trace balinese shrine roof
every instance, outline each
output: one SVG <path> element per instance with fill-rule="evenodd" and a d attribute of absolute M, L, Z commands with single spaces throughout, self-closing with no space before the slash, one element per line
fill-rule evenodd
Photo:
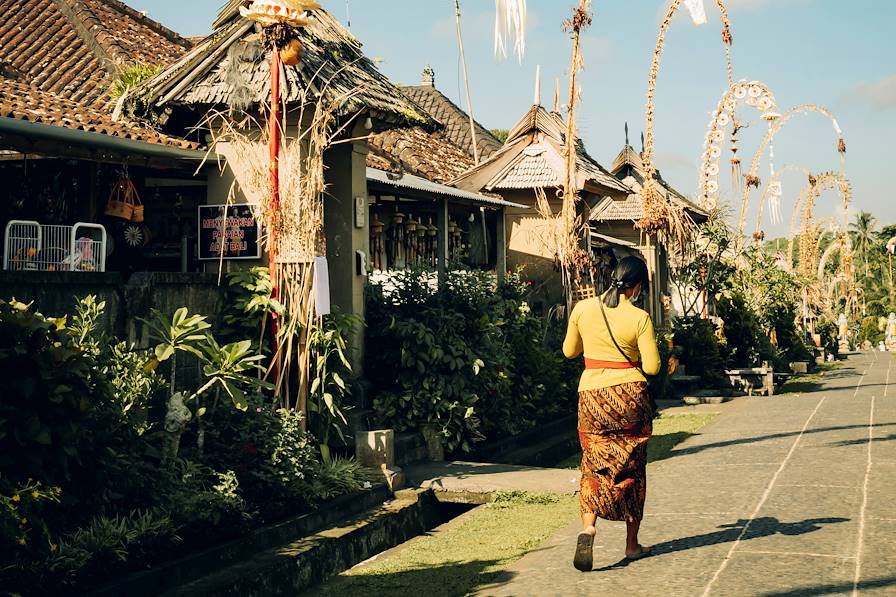
<path fill-rule="evenodd" d="M 131 100 L 159 108 L 174 105 L 204 108 L 227 107 L 242 109 L 267 102 L 270 94 L 270 57 L 253 22 L 241 16 L 238 9 L 249 0 L 232 0 L 220 12 L 212 33 L 179 60 L 131 94 Z M 339 115 L 346 116 L 367 110 L 373 117 L 398 124 L 433 126 L 432 118 L 380 72 L 372 61 L 364 55 L 360 42 L 324 9 L 313 10 L 312 23 L 300 30 L 299 36 L 303 46 L 301 61 L 297 66 L 284 66 L 281 94 L 283 101 L 294 105 L 302 101 L 304 88 L 313 90 L 309 102 L 320 98 L 341 103 Z"/>
<path fill-rule="evenodd" d="M 640 154 L 627 141 L 613 162 L 612 173 L 635 191 L 622 201 L 606 201 L 598 203 L 593 209 L 589 218 L 593 221 L 637 221 L 644 217 L 643 200 L 640 193 L 646 176 L 642 159 Z M 658 183 L 658 190 L 661 195 L 684 209 L 695 222 L 705 221 L 708 217 L 707 213 L 670 185 L 657 170 L 654 174 L 654 178 Z"/>
<path fill-rule="evenodd" d="M 565 161 L 563 157 L 565 146 L 566 125 L 561 115 L 535 104 L 511 130 L 504 146 L 487 160 L 459 177 L 453 182 L 457 187 L 478 191 L 491 191 L 505 189 L 530 189 L 563 186 L 565 176 Z M 577 178 L 577 188 L 582 191 L 624 199 L 632 190 L 605 169 L 587 153 L 579 139 L 576 144 Z"/>

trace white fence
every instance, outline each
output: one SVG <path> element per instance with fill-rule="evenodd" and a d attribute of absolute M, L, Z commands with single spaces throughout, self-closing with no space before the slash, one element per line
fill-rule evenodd
<path fill-rule="evenodd" d="M 79 222 L 72 226 L 54 225 L 43 225 L 35 221 L 13 220 L 7 224 L 5 231 L 3 266 L 4 270 L 19 271 L 60 271 L 105 272 L 107 232 L 102 225 Z"/>

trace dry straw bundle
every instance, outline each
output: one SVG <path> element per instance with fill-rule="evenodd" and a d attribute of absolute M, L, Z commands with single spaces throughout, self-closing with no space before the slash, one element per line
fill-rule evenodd
<path fill-rule="evenodd" d="M 235 197 L 238 187 L 246 196 L 261 226 L 262 236 L 271 263 L 275 264 L 271 273 L 274 286 L 280 289 L 279 301 L 284 308 L 278 322 L 274 357 L 267 374 L 277 373 L 275 396 L 280 406 L 305 411 L 310 378 L 308 339 L 315 320 L 313 257 L 326 254 L 323 205 L 326 190 L 324 153 L 352 122 L 352 117 L 337 123 L 337 113 L 357 92 L 353 90 L 325 101 L 328 83 L 315 76 L 309 85 L 303 88 L 295 110 L 284 114 L 283 121 L 278 123 L 282 138 L 279 157 L 279 203 L 274 199 L 271 183 L 271 162 L 268 152 L 271 130 L 247 117 L 237 121 L 232 113 L 215 113 L 208 118 L 208 127 L 213 136 L 212 151 L 225 157 L 236 175 L 229 202 Z"/>
<path fill-rule="evenodd" d="M 579 214 L 579 196 L 577 178 L 578 139 L 575 117 L 577 104 L 580 98 L 580 91 L 577 85 L 578 72 L 584 68 L 584 61 L 581 49 L 581 32 L 592 24 L 592 16 L 590 12 L 591 0 L 580 0 L 578 7 L 574 9 L 572 17 L 563 23 L 564 30 L 571 34 L 573 39 L 570 67 L 570 78 L 565 138 L 565 179 L 562 192 L 562 205 L 560 217 L 563 232 L 558 244 L 558 253 L 566 297 L 567 309 L 571 309 L 577 284 L 581 284 L 580 273 L 586 269 L 590 271 L 589 263 L 590 257 L 583 247 L 586 243 L 587 226 Z M 539 210 L 542 213 L 542 197 L 538 196 Z"/>

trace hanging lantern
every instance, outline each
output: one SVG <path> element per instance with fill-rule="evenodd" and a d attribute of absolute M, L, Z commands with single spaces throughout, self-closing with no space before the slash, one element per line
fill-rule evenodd
<path fill-rule="evenodd" d="M 435 268 L 438 264 L 438 240 L 437 242 L 438 228 L 433 223 L 430 217 L 428 226 L 425 228 L 429 238 L 428 241 L 430 248 L 431 266 Z"/>
<path fill-rule="evenodd" d="M 384 248 L 383 238 L 385 226 L 378 218 L 378 214 L 374 213 L 373 217 L 370 224 L 370 240 L 373 265 L 374 270 L 383 270 L 383 265 L 382 260 Z"/>
<path fill-rule="evenodd" d="M 417 262 L 418 254 L 417 230 L 420 223 L 414 220 L 413 216 L 409 212 L 407 221 L 405 225 L 406 237 L 406 259 L 409 264 L 413 264 Z"/>

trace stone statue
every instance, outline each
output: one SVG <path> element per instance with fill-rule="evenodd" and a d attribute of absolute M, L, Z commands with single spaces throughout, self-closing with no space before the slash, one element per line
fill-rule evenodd
<path fill-rule="evenodd" d="M 841 313 L 837 322 L 839 331 L 838 336 L 840 351 L 845 352 L 850 350 L 849 342 L 849 322 L 845 313 Z"/>
<path fill-rule="evenodd" d="M 886 333 L 885 344 L 888 351 L 892 352 L 896 352 L 896 313 L 891 312 L 887 321 L 886 328 Z"/>

